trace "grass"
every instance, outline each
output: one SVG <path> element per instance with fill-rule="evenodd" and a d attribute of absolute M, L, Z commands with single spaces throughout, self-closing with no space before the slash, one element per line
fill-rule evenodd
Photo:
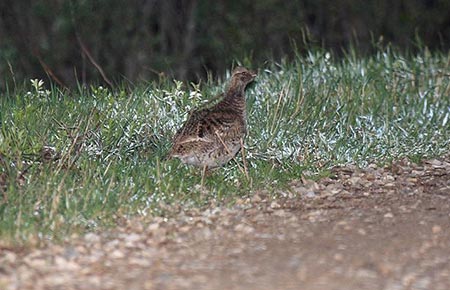
<path fill-rule="evenodd" d="M 223 90 L 224 83 L 211 81 L 203 84 L 185 84 L 177 81 L 163 80 L 130 88 L 126 86 L 108 89 L 99 86 L 67 92 L 35 80 L 29 85 L 1 95 L 0 171 L 4 185 L 0 192 L 0 240 L 18 243 L 34 240 L 59 239 L 76 232 L 84 232 L 113 225 L 123 218 L 163 213 L 167 205 L 200 206 L 213 202 L 227 204 L 258 189 L 267 189 L 272 192 L 285 188 L 290 180 L 300 178 L 302 174 L 323 175 L 334 165 L 352 163 L 364 166 L 371 162 L 382 163 L 405 156 L 416 160 L 448 153 L 450 148 L 450 54 L 430 53 L 425 49 L 421 55 L 403 55 L 389 48 L 369 57 L 358 57 L 352 52 L 342 59 L 336 59 L 327 52 L 313 51 L 294 60 L 271 64 L 259 70 L 257 81 L 247 90 L 249 135 L 246 140 L 250 179 L 249 181 L 233 161 L 206 179 L 207 191 L 199 189 L 200 171 L 185 166 L 176 160 L 165 160 L 171 137 L 186 118 L 189 111 Z M 42 155 L 43 146 L 54 147 L 55 161 Z"/>

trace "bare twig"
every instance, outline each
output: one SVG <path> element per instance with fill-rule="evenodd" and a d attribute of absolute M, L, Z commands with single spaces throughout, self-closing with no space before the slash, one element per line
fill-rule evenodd
<path fill-rule="evenodd" d="M 16 82 L 14 71 L 10 62 L 8 60 L 7 62 L 9 69 L 9 70 L 11 74 L 14 86 L 15 89 L 17 87 Z"/>
<path fill-rule="evenodd" d="M 203 189 L 204 185 L 204 181 L 207 170 L 207 165 L 204 165 L 202 169 L 201 180 L 201 186 Z"/>
<path fill-rule="evenodd" d="M 247 180 L 250 180 L 248 172 L 247 159 L 246 161 L 245 149 L 243 141 L 243 138 L 240 138 L 241 150 L 241 154 L 242 154 L 244 170 Z"/>
<path fill-rule="evenodd" d="M 50 76 L 58 85 L 62 87 L 67 88 L 67 87 L 56 75 L 50 67 L 46 64 L 42 58 L 38 49 L 36 48 L 35 47 L 32 51 L 33 55 L 37 58 L 40 64 L 48 76 Z"/>
<path fill-rule="evenodd" d="M 95 60 L 85 45 L 78 33 L 76 33 L 76 37 L 79 44 L 83 52 L 88 58 L 89 60 L 95 67 L 99 72 L 105 82 L 111 87 L 113 87 L 113 85 L 104 72 L 104 71 L 102 68 Z"/>

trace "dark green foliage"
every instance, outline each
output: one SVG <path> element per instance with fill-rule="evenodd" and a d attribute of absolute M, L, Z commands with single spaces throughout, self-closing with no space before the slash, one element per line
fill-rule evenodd
<path fill-rule="evenodd" d="M 70 87 L 76 86 L 77 82 L 84 83 L 118 81 L 125 79 L 134 82 L 159 78 L 163 74 L 183 80 L 197 80 L 204 77 L 207 71 L 225 71 L 236 58 L 258 66 L 270 59 L 280 60 L 285 56 L 292 57 L 293 44 L 303 55 L 312 47 L 319 47 L 339 53 L 353 45 L 361 52 L 373 52 L 374 45 L 383 46 L 391 42 L 402 49 L 413 50 L 427 48 L 445 50 L 450 48 L 450 1 L 444 0 L 379 1 L 375 0 L 362 1 L 348 0 L 329 1 L 319 0 L 288 1 L 284 0 L 229 0 L 225 1 L 195 0 L 135 0 L 127 1 L 111 0 L 55 1 L 35 0 L 2 0 L 0 6 L 0 89 L 5 89 L 7 85 L 20 85 L 24 79 L 49 77 L 55 82 L 60 82 Z M 105 72 L 103 77 L 100 72 L 99 67 Z"/>

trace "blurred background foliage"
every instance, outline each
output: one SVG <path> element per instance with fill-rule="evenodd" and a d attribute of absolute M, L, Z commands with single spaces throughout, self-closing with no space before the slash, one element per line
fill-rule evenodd
<path fill-rule="evenodd" d="M 337 0 L 333 1 L 319 0 L 141 0 L 1 0 L 0 5 L 0 90 L 17 85 L 31 78 L 49 78 L 61 85 L 70 87 L 80 83 L 85 84 L 96 82 L 111 84 L 124 79 L 134 83 L 154 79 L 166 75 L 183 80 L 197 80 L 206 76 L 209 71 L 218 72 L 230 67 L 233 60 L 237 59 L 261 67 L 267 59 L 277 60 L 304 52 L 312 47 L 326 49 L 338 55 L 344 52 L 345 48 L 352 46 L 362 53 L 369 53 L 378 46 L 392 44 L 410 52 L 426 47 L 432 50 L 448 50 L 450 46 L 450 0 Z"/>

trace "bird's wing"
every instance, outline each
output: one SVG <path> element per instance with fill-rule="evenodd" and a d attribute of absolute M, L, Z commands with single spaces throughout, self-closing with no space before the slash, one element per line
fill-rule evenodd
<path fill-rule="evenodd" d="M 173 139 L 173 143 L 178 143 L 189 142 L 195 140 L 199 141 L 202 139 L 204 139 L 201 133 L 202 129 L 201 129 L 204 125 L 204 118 L 208 113 L 208 109 L 204 109 L 202 110 L 198 110 L 191 112 L 187 120 L 183 126 L 176 132 Z"/>
<path fill-rule="evenodd" d="M 192 113 L 182 128 L 180 128 L 174 137 L 173 142 L 175 144 L 181 144 L 191 142 L 205 142 L 207 143 L 216 141 L 217 138 L 227 139 L 230 134 L 234 134 L 233 130 L 239 130 L 240 126 L 240 120 L 236 118 L 235 114 L 222 110 L 217 112 L 209 109 L 205 109 Z"/>
<path fill-rule="evenodd" d="M 209 130 L 211 134 L 213 134 L 218 137 L 226 139 L 230 136 L 235 135 L 239 135 L 241 129 L 246 125 L 242 123 L 242 118 L 237 118 L 235 113 L 230 111 L 224 110 L 219 111 L 221 112 L 212 112 L 208 117 L 208 122 L 212 128 Z"/>
<path fill-rule="evenodd" d="M 217 100 L 223 99 L 225 93 L 220 93 L 206 103 L 197 108 L 190 111 L 187 121 L 184 124 L 176 133 L 173 138 L 174 142 L 179 139 L 184 135 L 189 135 L 197 133 L 202 129 L 199 128 L 204 126 L 202 120 L 204 119 L 211 113 L 211 109 L 217 102 Z"/>
<path fill-rule="evenodd" d="M 203 111 L 197 111 L 191 114 L 186 122 L 177 132 L 174 137 L 172 143 L 172 147 L 169 156 L 173 156 L 182 155 L 188 154 L 200 148 L 207 148 L 211 146 L 214 142 L 215 138 L 212 138 L 212 136 L 203 134 L 205 124 L 204 123 L 203 117 L 206 113 Z"/>

